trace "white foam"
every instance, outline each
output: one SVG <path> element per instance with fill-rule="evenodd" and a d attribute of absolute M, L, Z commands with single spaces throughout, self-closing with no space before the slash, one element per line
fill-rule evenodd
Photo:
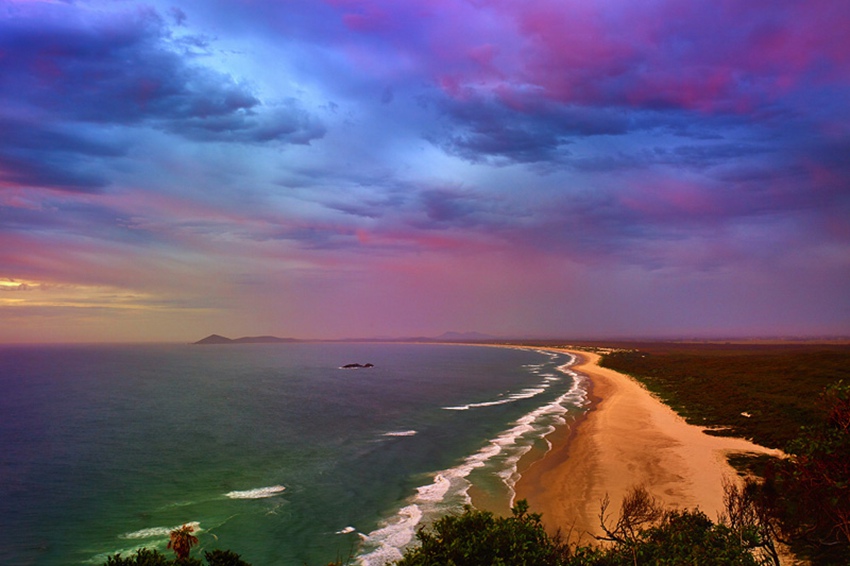
<path fill-rule="evenodd" d="M 417 434 L 417 430 L 406 430 L 404 431 L 393 431 L 384 433 L 383 436 L 388 437 L 408 437 L 413 436 Z"/>
<path fill-rule="evenodd" d="M 378 542 L 377 547 L 369 553 L 359 557 L 359 563 L 368 566 L 377 566 L 400 560 L 402 556 L 402 549 L 408 545 L 413 539 L 416 528 L 422 518 L 422 510 L 416 505 L 408 505 L 399 510 L 396 516 L 384 524 L 384 526 L 371 533 L 364 538 L 364 542 L 369 543 Z"/>
<path fill-rule="evenodd" d="M 417 492 L 416 500 L 421 501 L 432 501 L 434 502 L 442 500 L 451 487 L 451 480 L 441 474 L 436 474 L 433 483 L 418 487 Z"/>
<path fill-rule="evenodd" d="M 233 499 L 257 499 L 273 497 L 278 495 L 286 489 L 284 486 L 278 485 L 241 491 L 232 491 L 225 494 L 226 497 Z"/>
<path fill-rule="evenodd" d="M 463 411 L 478 408 L 482 408 L 506 404 L 534 397 L 545 391 L 550 386 L 544 379 L 544 383 L 537 387 L 524 389 L 517 393 L 510 394 L 505 398 L 492 401 L 488 401 L 455 406 L 443 407 L 444 410 Z"/>
<path fill-rule="evenodd" d="M 363 537 L 366 553 L 358 558 L 358 563 L 364 566 L 377 566 L 401 559 L 403 548 L 411 543 L 422 516 L 432 520 L 452 509 L 452 499 L 455 505 L 472 503 L 467 491 L 472 484 L 467 478 L 475 470 L 482 467 L 495 458 L 504 458 L 497 475 L 509 491 L 512 506 L 515 495 L 514 486 L 519 477 L 517 470 L 518 461 L 532 448 L 535 441 L 547 435 L 566 422 L 565 416 L 571 408 L 586 405 L 585 379 L 569 369 L 576 359 L 570 355 L 570 360 L 556 369 L 573 377 L 573 384 L 571 388 L 552 402 L 536 409 L 516 421 L 513 426 L 490 441 L 455 467 L 435 473 L 431 482 L 416 488 L 416 493 L 400 511 L 381 528 Z M 452 410 L 466 410 L 480 406 L 488 406 L 516 401 L 510 396 L 505 399 L 455 408 Z M 528 388 L 514 395 L 521 398 L 529 398 L 542 392 L 541 388 Z M 559 355 L 546 352 L 551 360 Z M 546 376 L 547 381 L 552 379 L 551 374 Z"/>
<path fill-rule="evenodd" d="M 201 531 L 199 522 L 191 522 L 171 527 L 154 527 L 142 529 L 129 533 L 119 535 L 119 538 L 126 539 L 137 539 L 158 538 L 169 537 L 172 531 L 185 525 L 191 526 L 193 528 L 193 532 L 197 532 Z"/>

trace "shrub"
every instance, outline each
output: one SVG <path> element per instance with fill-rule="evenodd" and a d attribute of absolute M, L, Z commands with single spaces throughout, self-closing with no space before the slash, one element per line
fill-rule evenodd
<path fill-rule="evenodd" d="M 806 551 L 816 564 L 850 564 L 850 385 L 840 382 L 828 388 L 821 397 L 823 417 L 820 423 L 803 428 L 801 435 L 787 447 L 790 458 L 776 463 L 768 469 L 762 493 L 764 500 L 779 522 L 783 535 L 795 546 Z"/>
<path fill-rule="evenodd" d="M 517 565 L 540 566 L 563 564 L 569 553 L 566 545 L 561 544 L 557 537 L 550 537 L 542 526 L 540 514 L 528 514 L 528 504 L 523 500 L 516 504 L 511 517 L 495 517 L 492 513 L 474 510 L 468 506 L 461 515 L 452 515 L 441 518 L 429 529 L 420 529 L 416 535 L 420 545 L 405 552 L 404 557 L 397 564 L 401 566 L 442 566 L 451 564 L 457 566 L 504 565 Z"/>

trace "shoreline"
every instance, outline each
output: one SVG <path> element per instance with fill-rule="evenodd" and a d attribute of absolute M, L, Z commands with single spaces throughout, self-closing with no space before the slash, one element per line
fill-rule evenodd
<path fill-rule="evenodd" d="M 642 485 L 666 507 L 699 509 L 714 521 L 723 510 L 723 481 L 742 481 L 726 459 L 728 453 L 743 452 L 782 456 L 782 451 L 763 447 L 741 438 L 713 436 L 704 433 L 702 427 L 691 425 L 632 378 L 597 365 L 601 355 L 577 349 L 541 347 L 546 350 L 568 353 L 576 357 L 576 362 L 569 369 L 588 378 L 589 409 L 582 416 L 546 437 L 553 446 L 542 457 L 524 466 L 515 487 L 515 500 L 526 499 L 533 512 L 542 514 L 543 523 L 550 532 L 560 531 L 574 541 L 585 544 L 602 533 L 599 523 L 600 503 L 607 493 L 611 501 L 608 514 L 616 518 L 622 498 L 633 486 Z"/>

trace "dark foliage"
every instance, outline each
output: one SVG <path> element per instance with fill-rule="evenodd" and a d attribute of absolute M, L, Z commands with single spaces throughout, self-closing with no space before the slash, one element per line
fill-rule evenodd
<path fill-rule="evenodd" d="M 200 560 L 188 557 L 181 559 L 170 559 L 156 550 L 142 548 L 137 551 L 136 555 L 129 557 L 122 557 L 118 554 L 108 558 L 104 566 L 203 566 Z"/>
<path fill-rule="evenodd" d="M 137 551 L 135 556 L 122 558 L 119 554 L 109 557 L 104 566 L 170 566 L 174 564 L 174 560 L 169 560 L 167 557 L 155 550 L 151 550 L 142 548 Z"/>
<path fill-rule="evenodd" d="M 722 522 L 715 524 L 701 511 L 665 510 L 643 487 L 636 487 L 624 497 L 618 519 L 611 525 L 607 513 L 609 502 L 607 496 L 602 503 L 599 518 L 605 534 L 600 540 L 611 542 L 613 546 L 598 552 L 595 560 L 573 564 L 609 565 L 614 566 L 640 564 L 671 564 L 763 565 L 778 564 L 769 531 L 762 528 L 751 499 L 744 496 L 743 492 L 730 484 L 726 490 L 727 515 Z"/>
<path fill-rule="evenodd" d="M 558 537 L 548 537 L 541 524 L 539 514 L 527 514 L 527 506 L 524 501 L 519 502 L 512 517 L 498 518 L 489 513 L 467 509 L 462 515 L 445 517 L 437 521 L 430 530 L 420 530 L 417 536 L 421 545 L 407 551 L 397 566 L 469 566 L 492 565 L 611 566 L 703 564 L 718 566 L 754 566 L 773 563 L 768 559 L 752 551 L 764 541 L 743 536 L 741 531 L 723 524 L 715 524 L 699 511 L 662 511 L 643 490 L 637 489 L 630 495 L 632 503 L 624 502 L 623 511 L 613 527 L 607 528 L 609 547 L 577 547 L 566 544 Z"/>
<path fill-rule="evenodd" d="M 441 518 L 429 529 L 420 529 L 416 536 L 421 545 L 406 552 L 398 566 L 440 566 L 447 565 L 464 566 L 495 565 L 515 565 L 540 566 L 565 564 L 570 550 L 556 538 L 549 537 L 542 526 L 539 514 L 529 514 L 527 503 L 521 500 L 514 508 L 512 517 L 495 517 L 492 513 L 473 510 L 468 507 L 462 515 L 452 515 Z"/>
<path fill-rule="evenodd" d="M 814 564 L 850 565 L 850 385 L 841 382 L 828 388 L 822 397 L 822 418 L 818 424 L 804 427 L 801 436 L 788 445 L 789 459 L 776 462 L 768 468 L 762 490 L 765 504 L 778 519 L 782 533 L 798 551 L 809 556 Z"/>
<path fill-rule="evenodd" d="M 750 565 L 754 566 L 760 563 L 750 551 L 748 541 L 740 539 L 728 526 L 715 524 L 701 511 L 669 511 L 664 514 L 660 523 L 641 532 L 636 542 L 632 544 L 618 544 L 610 552 L 610 558 L 601 561 L 597 564 L 637 564 L 672 565 L 677 564 Z"/>
<path fill-rule="evenodd" d="M 207 566 L 250 566 L 250 564 L 241 559 L 241 556 L 230 550 L 215 550 L 203 552 Z"/>
<path fill-rule="evenodd" d="M 104 566 L 201 566 L 205 565 L 199 559 L 192 557 L 170 559 L 158 551 L 143 548 L 138 550 L 134 556 L 122 557 L 117 554 L 108 558 Z M 206 566 L 252 566 L 243 560 L 238 554 L 228 550 L 213 550 L 204 553 Z"/>
<path fill-rule="evenodd" d="M 817 392 L 842 379 L 850 380 L 850 346 L 836 345 L 751 345 L 729 344 L 636 344 L 631 348 L 605 355 L 602 360 L 603 366 L 631 375 L 643 383 L 693 424 L 721 427 L 716 433 L 750 438 L 765 446 L 783 448 L 798 434 L 800 427 L 818 419 Z"/>

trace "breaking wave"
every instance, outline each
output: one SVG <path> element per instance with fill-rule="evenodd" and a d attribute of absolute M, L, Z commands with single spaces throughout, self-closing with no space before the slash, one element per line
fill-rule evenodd
<path fill-rule="evenodd" d="M 517 469 L 520 459 L 531 450 L 535 443 L 566 423 L 566 413 L 587 404 L 586 380 L 569 369 L 576 359 L 570 355 L 570 360 L 556 369 L 572 378 L 572 387 L 553 401 L 535 409 L 514 422 L 512 427 L 490 440 L 479 450 L 466 458 L 456 466 L 433 474 L 430 482 L 416 488 L 416 492 L 399 511 L 379 528 L 364 537 L 364 553 L 357 559 L 361 566 L 377 566 L 401 559 L 403 549 L 411 543 L 421 522 L 434 519 L 471 502 L 468 491 L 472 484 L 468 478 L 472 472 L 489 464 L 496 463 L 494 473 L 509 491 L 512 505 L 515 494 L 514 486 L 519 478 Z M 531 398 L 546 389 L 542 387 L 527 389 L 499 401 L 471 404 L 460 407 L 444 407 L 448 410 L 463 410 L 512 402 L 522 398 Z M 543 374 L 547 384 L 560 378 L 551 374 Z"/>
<path fill-rule="evenodd" d="M 271 486 L 241 491 L 232 491 L 225 494 L 226 497 L 233 499 L 257 499 L 273 497 L 278 495 L 283 492 L 286 488 L 280 485 Z"/>
<path fill-rule="evenodd" d="M 132 532 L 119 535 L 119 538 L 126 539 L 136 539 L 159 538 L 168 537 L 172 531 L 184 525 L 192 526 L 195 533 L 201 531 L 199 522 L 189 522 L 171 527 L 154 527 L 142 529 Z"/>

